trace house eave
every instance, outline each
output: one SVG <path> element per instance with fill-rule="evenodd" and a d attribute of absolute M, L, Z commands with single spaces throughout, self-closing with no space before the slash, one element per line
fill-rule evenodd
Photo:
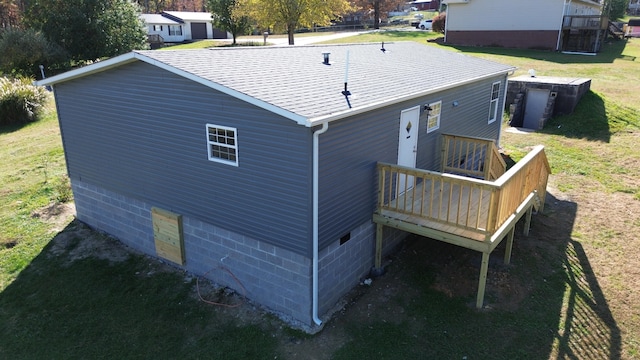
<path fill-rule="evenodd" d="M 495 72 L 475 77 L 441 86 L 390 98 L 369 104 L 315 117 L 309 117 L 301 115 L 256 98 L 249 95 L 214 82 L 149 57 L 141 53 L 135 51 L 109 59 L 97 62 L 88 66 L 70 71 L 33 83 L 39 86 L 54 85 L 104 71 L 136 61 L 142 61 L 220 92 L 293 121 L 300 125 L 307 127 L 312 127 L 337 120 L 389 106 L 393 104 L 426 96 L 439 92 L 497 76 L 508 74 L 517 68 L 512 67 Z"/>
<path fill-rule="evenodd" d="M 442 86 L 397 97 L 359 107 L 353 108 L 343 111 L 317 117 L 309 119 L 309 126 L 316 126 L 326 122 L 330 122 L 342 119 L 351 116 L 371 111 L 392 105 L 400 102 L 407 101 L 437 93 L 443 91 L 502 75 L 508 75 L 517 69 L 516 66 L 505 70 L 453 83 Z"/>
<path fill-rule="evenodd" d="M 34 82 L 35 85 L 42 86 L 53 85 L 104 71 L 136 61 L 141 61 L 168 71 L 172 73 L 208 87 L 271 112 L 279 115 L 294 121 L 298 124 L 308 127 L 312 126 L 311 122 L 305 117 L 243 93 L 229 88 L 166 64 L 136 52 L 131 52 L 105 60 L 77 69 L 66 72 L 49 78 Z"/>
<path fill-rule="evenodd" d="M 141 54 L 135 53 L 137 59 L 193 81 L 238 99 L 294 121 L 299 125 L 310 126 L 306 117 L 300 115 L 287 110 L 238 91 L 203 78 L 188 72 L 176 68 Z"/>
<path fill-rule="evenodd" d="M 49 86 L 83 77 L 89 74 L 97 73 L 129 63 L 136 61 L 135 53 L 128 53 L 105 60 L 99 61 L 87 66 L 76 69 L 57 75 L 34 82 L 35 86 Z"/>

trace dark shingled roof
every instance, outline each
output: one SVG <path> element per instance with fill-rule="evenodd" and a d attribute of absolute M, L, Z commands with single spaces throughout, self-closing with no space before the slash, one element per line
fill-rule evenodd
<path fill-rule="evenodd" d="M 95 64 L 39 82 L 46 85 L 65 81 L 133 61 L 140 60 L 176 73 L 259 106 L 281 114 L 307 126 L 348 116 L 353 113 L 366 111 L 389 104 L 421 96 L 482 79 L 510 72 L 514 67 L 413 42 L 385 43 L 383 52 L 381 43 L 279 47 L 245 47 L 166 51 L 138 51 L 108 60 L 109 64 L 91 69 Z M 343 95 L 345 76 L 348 82 L 350 109 Z M 323 53 L 329 53 L 329 65 L 323 64 Z"/>

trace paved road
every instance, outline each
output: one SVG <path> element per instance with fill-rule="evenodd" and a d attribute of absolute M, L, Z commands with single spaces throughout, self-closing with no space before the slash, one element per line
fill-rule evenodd
<path fill-rule="evenodd" d="M 294 41 L 295 45 L 307 45 L 320 42 L 353 36 L 368 32 L 366 31 L 352 31 L 348 32 L 339 32 L 325 35 L 309 36 L 294 36 Z M 279 37 L 277 38 L 268 38 L 267 42 L 272 44 L 276 46 L 284 46 L 288 45 L 288 37 Z"/>
<path fill-rule="evenodd" d="M 301 34 L 294 35 L 294 41 L 295 45 L 306 45 L 337 39 L 354 36 L 366 33 L 380 31 L 387 31 L 385 30 L 364 30 L 362 31 L 348 31 L 332 33 L 324 35 L 304 36 L 298 36 Z M 288 38 L 281 35 L 277 37 L 268 37 L 267 42 L 274 46 L 288 46 Z M 395 29 L 402 31 L 423 31 L 412 27 L 408 27 L 401 29 Z M 247 41 L 254 42 L 258 41 L 254 38 L 250 39 L 245 39 L 239 38 L 237 42 Z M 231 39 L 217 39 L 217 41 L 231 41 Z"/>

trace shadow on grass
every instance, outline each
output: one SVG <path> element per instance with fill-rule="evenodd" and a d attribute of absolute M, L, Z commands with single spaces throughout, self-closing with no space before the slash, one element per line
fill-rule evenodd
<path fill-rule="evenodd" d="M 0 135 L 12 133 L 20 130 L 34 122 L 30 122 L 28 123 L 15 124 L 7 125 L 0 125 Z"/>
<path fill-rule="evenodd" d="M 75 221 L 55 237 L 18 277 L 0 295 L 0 359 L 127 359 L 131 358 L 152 359 L 273 359 L 276 354 L 277 339 L 258 325 L 238 326 L 192 296 L 193 282 L 186 281 L 182 273 L 167 270 L 156 261 L 144 256 L 133 255 L 113 261 L 90 257 L 69 261 L 69 254 L 84 257 L 89 250 L 83 244 L 87 234 L 93 234 L 83 225 Z M 102 236 L 103 241 L 114 240 Z M 61 250 L 60 244 L 67 244 Z"/>
<path fill-rule="evenodd" d="M 593 64 L 612 63 L 617 59 L 623 59 L 631 61 L 637 61 L 637 59 L 627 56 L 622 55 L 626 44 L 627 40 L 615 40 L 604 44 L 601 51 L 596 56 L 589 56 L 570 54 L 566 54 L 559 52 L 543 50 L 521 49 L 516 49 L 496 47 L 477 47 L 442 44 L 444 46 L 448 46 L 468 54 L 483 54 L 502 55 L 546 61 L 561 64 Z"/>
<path fill-rule="evenodd" d="M 549 194 L 544 213 L 534 216 L 529 237 L 522 235 L 519 223 L 510 266 L 502 263 L 503 243 L 491 256 L 484 310 L 478 311 L 474 307 L 480 261 L 480 253 L 426 238 L 414 237 L 394 259 L 385 280 L 376 281 L 373 285 L 396 291 L 386 311 L 400 305 L 403 311 L 391 316 L 374 312 L 368 322 L 349 324 L 350 341 L 334 355 L 334 359 L 369 359 L 425 358 L 458 359 L 465 358 L 502 359 L 585 358 L 618 359 L 621 351 L 621 335 L 582 247 L 571 236 L 577 209 L 576 203 L 555 198 Z"/>
<path fill-rule="evenodd" d="M 580 243 L 572 240 L 567 247 L 565 263 L 567 270 L 567 293 L 565 297 L 566 314 L 564 314 L 557 336 L 559 346 L 557 359 L 621 359 L 621 334 L 591 267 L 587 257 Z"/>
<path fill-rule="evenodd" d="M 565 136 L 571 138 L 585 139 L 595 141 L 609 142 L 612 134 L 610 127 L 604 100 L 601 96 L 591 91 L 585 93 L 572 114 L 556 116 L 550 120 L 540 132 L 548 134 Z"/>
<path fill-rule="evenodd" d="M 607 101 L 599 94 L 590 91 L 585 94 L 576 107 L 573 113 L 568 115 L 562 115 L 552 118 L 540 132 L 548 134 L 566 136 L 564 137 L 583 139 L 594 141 L 610 142 L 611 136 L 622 131 L 636 130 L 640 129 L 640 119 L 638 116 L 637 110 L 626 106 Z"/>

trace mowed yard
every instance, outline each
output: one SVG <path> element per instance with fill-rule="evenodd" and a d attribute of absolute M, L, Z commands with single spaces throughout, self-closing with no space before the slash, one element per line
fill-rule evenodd
<path fill-rule="evenodd" d="M 245 302 L 235 308 L 212 306 L 197 300 L 194 277 L 163 266 L 159 261 L 121 250 L 115 241 L 85 228 L 70 217 L 68 207 L 55 205 L 66 198 L 64 158 L 54 106 L 42 121 L 22 127 L 0 129 L 0 359 L 66 358 L 367 359 L 431 358 L 640 359 L 640 119 L 640 38 L 607 43 L 597 56 L 568 55 L 550 52 L 483 48 L 447 48 L 519 67 L 516 76 L 534 68 L 539 76 L 591 77 L 591 89 L 573 114 L 553 119 L 542 132 L 524 134 L 503 131 L 500 146 L 516 161 L 534 145 L 544 144 L 552 170 L 545 212 L 534 216 L 529 238 L 518 233 L 510 266 L 501 265 L 499 249 L 489 270 L 486 310 L 473 309 L 479 259 L 477 254 L 433 241 L 412 237 L 391 259 L 388 274 L 358 289 L 318 335 L 303 334 Z M 337 40 L 343 42 L 414 40 L 417 46 L 441 46 L 426 32 L 380 32 Z M 243 299 L 211 290 L 207 297 L 239 304 Z"/>

